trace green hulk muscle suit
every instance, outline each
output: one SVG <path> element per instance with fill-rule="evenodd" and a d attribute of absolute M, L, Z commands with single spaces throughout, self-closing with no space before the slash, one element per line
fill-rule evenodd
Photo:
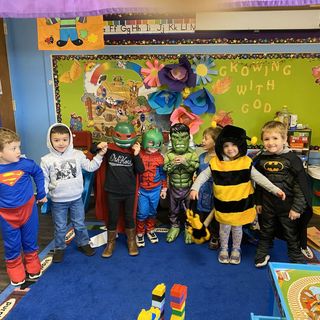
<path fill-rule="evenodd" d="M 164 171 L 166 171 L 169 179 L 169 216 L 171 227 L 167 235 L 167 242 L 171 242 L 175 240 L 179 234 L 180 230 L 180 224 L 179 215 L 181 211 L 185 214 L 186 209 L 189 205 L 189 201 L 188 197 L 191 186 L 193 182 L 193 176 L 199 165 L 198 155 L 189 147 L 190 137 L 190 132 L 189 127 L 184 124 L 178 123 L 170 127 L 170 134 L 172 146 L 165 155 L 164 164 Z M 185 243 L 191 243 L 191 236 L 185 231 Z"/>

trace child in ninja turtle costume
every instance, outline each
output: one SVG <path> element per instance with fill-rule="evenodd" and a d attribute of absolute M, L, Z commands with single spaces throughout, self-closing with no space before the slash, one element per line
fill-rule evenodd
<path fill-rule="evenodd" d="M 142 139 L 142 146 L 143 148 L 140 153 L 140 156 L 144 164 L 145 170 L 139 177 L 140 182 L 139 187 L 138 207 L 137 216 L 137 232 L 136 241 L 138 247 L 145 247 L 144 235 L 146 231 L 147 236 L 151 243 L 156 243 L 159 241 L 155 231 L 154 233 L 157 210 L 160 198 L 165 199 L 167 191 L 167 184 L 165 172 L 163 171 L 164 159 L 158 150 L 161 148 L 163 141 L 162 133 L 156 128 L 144 133 Z"/>
<path fill-rule="evenodd" d="M 193 181 L 193 177 L 195 172 L 199 166 L 199 161 L 198 156 L 193 149 L 189 148 L 190 136 L 190 131 L 188 126 L 181 123 L 176 123 L 170 129 L 170 135 L 172 146 L 165 155 L 164 165 L 164 169 L 167 173 L 169 180 L 169 218 L 171 227 L 167 235 L 167 242 L 173 242 L 178 236 L 180 231 L 181 217 L 181 212 L 185 216 L 186 209 L 189 207 L 189 192 Z M 185 230 L 185 243 L 191 243 L 192 241 L 191 235 Z"/>
<path fill-rule="evenodd" d="M 136 234 L 135 225 L 135 215 L 137 203 L 138 177 L 144 170 L 144 166 L 139 154 L 140 152 L 140 143 L 137 142 L 137 137 L 132 124 L 124 122 L 119 122 L 114 129 L 113 139 L 114 143 L 108 144 L 107 151 L 105 155 L 105 174 L 104 189 L 106 193 L 106 208 L 107 212 L 106 217 L 106 222 L 108 237 L 107 245 L 102 254 L 105 258 L 112 256 L 115 246 L 120 209 L 124 210 L 125 231 L 127 238 L 128 249 L 129 255 L 134 256 L 139 254 L 135 238 Z"/>

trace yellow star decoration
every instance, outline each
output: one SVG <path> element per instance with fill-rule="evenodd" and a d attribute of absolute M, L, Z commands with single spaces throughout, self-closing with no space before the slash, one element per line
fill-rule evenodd
<path fill-rule="evenodd" d="M 88 42 L 93 43 L 97 42 L 98 36 L 96 34 L 92 33 L 88 36 Z"/>

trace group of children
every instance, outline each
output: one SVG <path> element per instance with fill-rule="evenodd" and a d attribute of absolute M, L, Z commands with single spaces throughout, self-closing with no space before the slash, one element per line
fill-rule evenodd
<path fill-rule="evenodd" d="M 253 222 L 257 212 L 259 217 L 260 235 L 255 260 L 255 267 L 264 267 L 270 259 L 269 253 L 274 237 L 279 235 L 287 241 L 290 262 L 297 263 L 304 263 L 304 258 L 301 249 L 307 250 L 306 241 L 306 228 L 311 215 L 311 200 L 307 178 L 301 161 L 286 145 L 287 129 L 283 123 L 275 121 L 270 121 L 263 126 L 261 138 L 264 146 L 264 152 L 255 159 L 255 167 L 252 161 L 247 155 L 246 133 L 243 129 L 232 126 L 227 126 L 222 129 L 215 142 L 215 149 L 216 155 L 210 161 L 209 166 L 199 174 L 191 189 L 190 198 L 195 199 L 199 198 L 199 189 L 202 184 L 213 177 L 213 201 L 216 220 L 219 222 L 220 228 L 219 236 L 220 240 L 220 251 L 217 257 L 220 263 L 239 264 L 241 260 L 240 247 L 243 233 L 242 226 Z M 230 233 L 232 233 L 232 248 L 230 256 L 228 246 Z M 255 182 L 257 192 L 254 192 L 252 181 Z M 299 215 L 305 215 L 302 224 Z"/>
<path fill-rule="evenodd" d="M 172 126 L 170 130 L 171 145 L 164 158 L 160 152 L 163 142 L 162 132 L 155 128 L 143 134 L 140 146 L 132 124 L 120 122 L 115 128 L 112 143 L 102 142 L 95 146 L 95 157 L 91 160 L 87 159 L 83 152 L 73 148 L 72 133 L 66 125 L 59 123 L 53 125 L 48 129 L 47 143 L 50 153 L 41 158 L 40 167 L 34 161 L 21 157 L 19 136 L 10 130 L 0 127 L 0 221 L 4 243 L 7 272 L 13 285 L 19 285 L 25 282 L 26 278 L 35 279 L 41 275 L 41 266 L 37 252 L 38 219 L 36 202 L 45 203 L 50 196 L 54 230 L 55 249 L 52 262 L 62 262 L 64 254 L 68 219 L 68 212 L 75 231 L 75 238 L 79 251 L 90 257 L 96 252 L 89 244 L 89 238 L 85 223 L 85 214 L 82 200 L 83 184 L 82 169 L 92 172 L 98 169 L 102 163 L 105 168 L 105 178 L 104 189 L 106 193 L 108 242 L 102 254 L 106 258 L 111 257 L 114 251 L 120 212 L 123 211 L 124 223 L 129 255 L 137 256 L 140 248 L 145 246 L 145 233 L 152 244 L 158 242 L 155 230 L 156 215 L 160 198 L 166 198 L 168 189 L 170 230 L 167 235 L 167 242 L 172 242 L 177 238 L 182 223 L 188 224 L 185 220 L 185 211 L 190 205 L 190 200 L 197 200 L 197 211 L 203 223 L 209 216 L 213 217 L 209 228 L 211 235 L 209 246 L 212 250 L 219 247 L 218 262 L 225 264 L 240 264 L 241 257 L 242 226 L 253 222 L 258 212 L 260 235 L 254 266 L 263 268 L 270 260 L 269 251 L 275 236 L 283 238 L 287 242 L 289 260 L 294 263 L 304 263 L 301 249 L 307 253 L 306 228 L 311 216 L 311 194 L 302 162 L 287 146 L 287 129 L 281 122 L 271 121 L 263 125 L 261 137 L 265 149 L 254 162 L 247 155 L 246 131 L 241 128 L 228 125 L 223 128 L 207 128 L 203 134 L 202 145 L 205 152 L 199 157 L 190 146 L 190 132 L 187 126 L 179 123 Z M 185 243 L 192 243 L 192 237 L 186 228 Z M 36 185 L 36 201 L 33 197 L 32 177 Z M 228 245 L 232 233 L 232 248 L 230 253 Z M 256 183 L 256 193 L 252 182 Z"/>

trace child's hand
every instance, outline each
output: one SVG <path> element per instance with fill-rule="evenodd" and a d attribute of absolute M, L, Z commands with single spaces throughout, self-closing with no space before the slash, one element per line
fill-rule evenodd
<path fill-rule="evenodd" d="M 180 156 L 176 156 L 174 159 L 174 163 L 177 164 L 184 164 L 184 165 L 186 164 L 186 160 L 185 160 L 184 156 L 178 155 Z"/>
<path fill-rule="evenodd" d="M 299 218 L 300 218 L 300 213 L 297 212 L 291 209 L 289 212 L 289 217 L 291 220 L 295 220 Z"/>
<path fill-rule="evenodd" d="M 106 142 L 102 142 L 98 144 L 97 147 L 98 148 L 100 149 L 98 153 L 102 156 L 105 155 L 106 151 L 107 152 L 108 147 L 108 143 Z"/>
<path fill-rule="evenodd" d="M 189 196 L 190 199 L 193 200 L 198 200 L 198 191 L 195 190 L 191 190 Z"/>
<path fill-rule="evenodd" d="M 281 189 L 278 193 L 277 191 L 277 196 L 282 199 L 283 202 L 286 198 L 286 195 Z"/>
<path fill-rule="evenodd" d="M 139 153 L 141 149 L 141 146 L 139 142 L 136 142 L 132 147 L 132 148 L 134 151 L 134 156 L 137 156 Z"/>
<path fill-rule="evenodd" d="M 165 188 L 161 190 L 160 195 L 161 199 L 165 199 L 167 194 L 167 189 Z"/>
<path fill-rule="evenodd" d="M 42 204 L 47 202 L 48 201 L 46 195 L 44 198 L 37 200 L 37 203 L 42 203 Z"/>
<path fill-rule="evenodd" d="M 259 214 L 263 213 L 262 212 L 262 205 L 256 205 L 256 212 Z"/>

